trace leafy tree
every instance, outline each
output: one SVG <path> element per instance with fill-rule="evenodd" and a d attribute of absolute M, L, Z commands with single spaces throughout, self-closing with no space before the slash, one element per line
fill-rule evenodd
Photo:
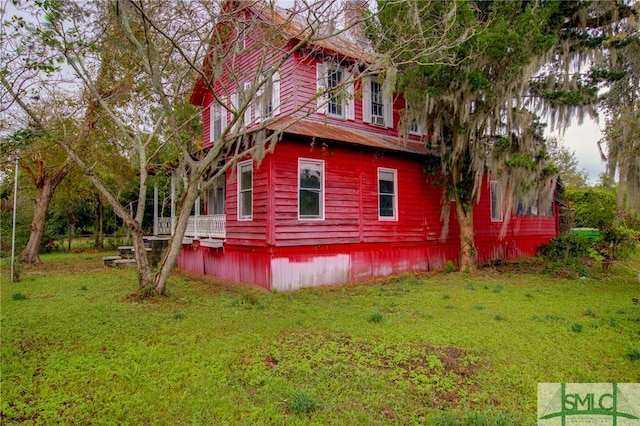
<path fill-rule="evenodd" d="M 553 123 L 563 126 L 574 112 L 586 113 L 597 100 L 597 79 L 593 76 L 584 79 L 578 70 L 570 66 L 582 54 L 599 50 L 607 36 L 616 33 L 616 24 L 621 20 L 635 16 L 632 8 L 622 2 L 496 1 L 450 1 L 429 3 L 429 7 L 415 9 L 414 2 L 378 2 L 384 8 L 380 15 L 380 26 L 394 28 L 394 36 L 382 43 L 383 49 L 399 43 L 407 46 L 399 68 L 399 87 L 412 106 L 404 123 L 417 120 L 430 131 L 430 144 L 440 152 L 439 170 L 444 187 L 443 218 L 448 218 L 449 199 L 454 198 L 456 215 L 460 227 L 461 241 L 460 265 L 462 270 L 474 270 L 476 253 L 474 238 L 473 213 L 486 173 L 500 182 L 506 202 L 507 221 L 516 201 L 523 204 L 539 199 L 550 203 L 557 170 L 550 165 L 531 110 L 552 113 Z M 471 30 L 473 34 L 459 43 L 451 63 L 424 65 L 410 43 L 404 43 L 417 31 L 427 31 L 441 21 L 443 15 L 455 15 L 456 19 L 448 34 L 455 38 Z M 503 225 L 503 235 L 507 224 L 506 220 Z"/>
<path fill-rule="evenodd" d="M 611 43 L 624 42 L 624 46 L 605 57 L 610 71 L 600 71 L 612 80 L 609 88 L 604 97 L 604 103 L 608 117 L 606 123 L 605 136 L 600 143 L 603 150 L 603 155 L 607 162 L 607 168 L 610 177 L 617 177 L 618 185 L 618 195 L 617 202 L 619 215 L 626 211 L 640 215 L 640 54 L 640 38 L 637 21 L 628 25 L 636 24 L 635 30 L 627 27 L 622 30 L 630 32 L 630 36 L 621 40 L 613 39 Z M 636 2 L 636 7 L 640 7 Z"/>
<path fill-rule="evenodd" d="M 563 145 L 561 140 L 557 138 L 551 138 L 546 140 L 546 148 L 552 163 L 557 166 L 562 183 L 567 187 L 572 188 L 584 188 L 587 186 L 588 172 L 584 169 L 578 170 L 578 161 L 576 157 L 575 152 Z"/>

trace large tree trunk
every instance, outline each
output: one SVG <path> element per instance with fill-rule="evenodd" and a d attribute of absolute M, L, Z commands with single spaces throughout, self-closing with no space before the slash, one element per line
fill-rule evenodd
<path fill-rule="evenodd" d="M 469 206 L 461 205 L 464 203 L 456 203 L 456 211 L 460 229 L 460 272 L 472 272 L 476 270 L 477 251 L 475 247 L 475 233 L 473 219 L 473 205 Z"/>
<path fill-rule="evenodd" d="M 26 170 L 38 191 L 34 203 L 34 215 L 30 227 L 30 235 L 27 245 L 20 255 L 20 259 L 22 263 L 33 264 L 38 264 L 42 263 L 39 255 L 41 243 L 44 233 L 48 209 L 56 189 L 60 183 L 67 175 L 69 171 L 69 158 L 65 161 L 60 169 L 49 175 L 46 172 L 46 165 L 41 155 L 37 154 L 33 156 L 37 171 L 34 173 L 30 168 Z"/>

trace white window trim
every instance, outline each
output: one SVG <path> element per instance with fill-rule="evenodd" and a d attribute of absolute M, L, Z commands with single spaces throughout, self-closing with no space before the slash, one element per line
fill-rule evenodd
<path fill-rule="evenodd" d="M 255 118 L 254 122 L 259 122 L 263 120 L 267 120 L 280 114 L 280 73 L 277 71 L 272 72 L 268 70 L 261 75 L 260 79 L 257 83 L 264 83 L 257 89 L 255 97 L 256 100 L 254 110 Z M 271 86 L 271 112 L 267 114 L 264 113 L 264 101 L 265 103 L 264 93 L 269 83 Z"/>
<path fill-rule="evenodd" d="M 409 122 L 408 130 L 408 134 L 416 136 L 424 136 L 425 134 L 423 127 L 418 121 L 414 119 L 410 124 Z M 407 112 L 411 109 L 410 105 L 406 99 L 405 100 L 405 108 Z M 416 132 L 411 128 L 413 124 L 415 124 L 417 128 Z"/>
<path fill-rule="evenodd" d="M 332 118 L 344 120 L 355 121 L 355 113 L 354 96 L 355 92 L 354 85 L 354 79 L 352 73 L 344 67 L 327 62 L 318 62 L 316 65 L 316 89 L 317 91 L 316 112 Z M 345 87 L 339 89 L 340 95 L 344 97 L 342 108 L 343 113 L 340 115 L 329 114 L 328 109 L 329 100 L 328 87 L 328 75 L 329 71 L 334 69 L 342 71 L 342 83 Z"/>
<path fill-rule="evenodd" d="M 236 178 L 237 186 L 237 221 L 253 221 L 253 201 L 254 181 L 253 160 L 246 160 L 238 163 L 237 168 L 237 180 Z M 241 182 L 242 168 L 247 165 L 250 165 L 251 169 L 251 215 L 242 216 L 241 213 L 241 192 L 242 194 L 241 186 Z"/>
<path fill-rule="evenodd" d="M 397 169 L 383 168 L 379 167 L 377 176 L 378 192 L 378 217 L 379 221 L 398 221 L 399 214 L 398 209 L 398 176 Z M 393 216 L 381 216 L 380 207 L 380 196 L 382 195 L 379 188 L 380 174 L 381 172 L 392 173 L 394 186 L 393 191 Z"/>
<path fill-rule="evenodd" d="M 490 192 L 489 196 L 490 206 L 490 214 L 492 222 L 501 222 L 504 220 L 503 215 L 503 207 L 502 192 L 499 186 L 498 181 L 494 180 L 490 180 Z M 497 198 L 499 206 L 498 207 L 500 208 L 499 217 L 494 217 L 493 193 L 497 191 Z"/>
<path fill-rule="evenodd" d="M 394 128 L 393 115 L 393 94 L 388 79 L 384 80 L 381 85 L 381 89 L 383 98 L 383 119 L 384 123 L 380 124 L 373 123 L 371 106 L 372 102 L 371 83 L 374 81 L 380 82 L 377 76 L 367 76 L 362 79 L 362 89 L 363 97 L 362 101 L 363 115 L 363 122 L 367 123 L 373 126 L 385 128 Z"/>
<path fill-rule="evenodd" d="M 298 160 L 297 177 L 296 175 L 297 183 L 297 208 L 298 220 L 311 221 L 321 221 L 325 220 L 325 162 L 321 160 L 305 158 L 300 157 Z M 319 217 L 302 217 L 300 214 L 300 175 L 301 167 L 303 163 L 313 163 L 321 165 L 321 175 L 320 198 L 320 211 Z"/>
<path fill-rule="evenodd" d="M 218 107 L 220 109 L 221 123 L 221 134 L 223 134 L 227 126 L 227 109 L 221 104 L 214 99 L 211 103 L 209 107 L 209 137 L 210 135 L 209 141 L 213 144 L 216 140 L 214 132 L 215 111 Z M 226 98 L 222 97 L 224 98 L 220 98 L 222 102 L 226 102 Z"/>

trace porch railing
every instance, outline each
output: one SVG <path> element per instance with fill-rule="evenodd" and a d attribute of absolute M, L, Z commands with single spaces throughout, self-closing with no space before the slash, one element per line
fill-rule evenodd
<path fill-rule="evenodd" d="M 226 235 L 226 215 L 222 214 L 217 215 L 191 216 L 188 221 L 187 227 L 185 233 L 185 237 L 196 238 L 207 238 L 224 239 Z"/>
<path fill-rule="evenodd" d="M 171 235 L 171 218 L 169 217 L 162 217 L 158 218 L 158 232 L 157 230 L 158 235 Z"/>

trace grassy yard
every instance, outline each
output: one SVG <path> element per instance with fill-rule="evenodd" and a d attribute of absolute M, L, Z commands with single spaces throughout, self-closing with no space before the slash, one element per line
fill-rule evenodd
<path fill-rule="evenodd" d="M 43 256 L 45 266 L 25 271 L 21 283 L 7 283 L 7 269 L 2 271 L 1 310 L 1 424 L 247 424 L 510 424 L 517 425 L 536 424 L 536 391 L 538 382 L 640 382 L 640 306 L 632 300 L 640 297 L 639 259 L 614 267 L 610 274 L 583 279 L 562 279 L 510 269 L 501 273 L 485 269 L 473 275 L 455 274 L 408 275 L 367 284 L 276 293 L 180 273 L 171 278 L 168 297 L 142 303 L 124 297 L 135 288 L 135 271 L 101 268 L 99 254 L 55 254 Z"/>

